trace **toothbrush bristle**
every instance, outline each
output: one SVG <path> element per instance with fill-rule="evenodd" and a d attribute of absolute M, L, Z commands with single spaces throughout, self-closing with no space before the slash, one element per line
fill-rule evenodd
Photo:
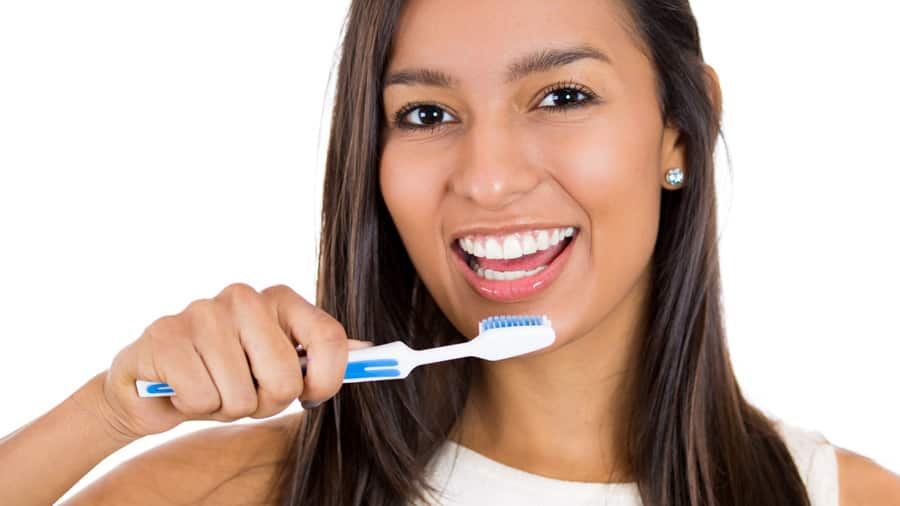
<path fill-rule="evenodd" d="M 482 332 L 492 329 L 514 327 L 539 326 L 550 323 L 546 315 L 501 315 L 486 318 L 479 323 L 479 331 Z"/>

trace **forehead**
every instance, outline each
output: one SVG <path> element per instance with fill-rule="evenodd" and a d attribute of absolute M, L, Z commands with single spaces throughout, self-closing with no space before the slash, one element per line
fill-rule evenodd
<path fill-rule="evenodd" d="M 409 0 L 405 5 L 394 34 L 388 71 L 414 66 L 426 66 L 445 70 L 465 80 L 467 76 L 482 79 L 502 79 L 503 63 L 536 49 L 590 45 L 609 55 L 617 69 L 629 64 L 629 60 L 642 57 L 628 30 L 627 15 L 618 0 Z"/>

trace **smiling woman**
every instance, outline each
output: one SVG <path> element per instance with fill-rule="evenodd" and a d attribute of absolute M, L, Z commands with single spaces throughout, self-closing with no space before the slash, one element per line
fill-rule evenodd
<path fill-rule="evenodd" d="M 721 96 L 716 72 L 703 61 L 696 23 L 686 0 L 567 2 L 519 1 L 406 2 L 383 0 L 353 3 L 347 21 L 326 170 L 318 304 L 356 335 L 405 336 L 416 349 L 459 342 L 474 334 L 479 319 L 501 313 L 546 313 L 556 322 L 557 342 L 539 352 L 500 362 L 459 361 L 417 371 L 405 381 L 351 385 L 307 416 L 296 439 L 281 480 L 282 504 L 425 504 L 430 498 L 440 504 L 801 505 L 838 505 L 836 449 L 820 434 L 768 418 L 743 398 L 728 359 L 720 302 L 713 150 L 720 126 Z M 888 474 L 871 467 L 868 476 Z M 841 480 L 853 480 L 842 467 Z M 855 504 L 846 494 L 840 504 Z"/>
<path fill-rule="evenodd" d="M 0 503 L 22 505 L 51 504 L 99 461 L 140 438 L 169 431 L 184 422 L 272 418 L 300 399 L 304 411 L 265 422 L 201 430 L 131 459 L 61 504 L 176 504 L 379 505 L 851 506 L 900 504 L 900 479 L 865 458 L 834 446 L 824 435 L 767 415 L 745 396 L 732 367 L 723 319 L 714 153 L 721 127 L 722 101 L 718 73 L 705 62 L 689 0 L 352 0 L 344 29 L 326 166 L 315 305 L 283 284 L 258 291 L 235 282 L 214 297 L 194 300 L 181 312 L 156 319 L 101 372 L 45 415 L 0 439 Z M 548 315 L 556 334 L 552 345 L 503 360 L 464 358 L 417 367 L 399 381 L 354 382 L 348 352 L 379 343 L 421 349 L 466 343 L 490 315 Z M 482 333 L 497 353 L 520 349 L 524 334 L 503 316 L 491 322 L 509 332 L 503 341 Z M 134 386 L 139 377 L 172 384 L 164 398 L 139 398 Z M 185 60 L 190 66 L 207 59 L 206 40 L 186 21 L 184 33 L 205 43 Z M 243 186 L 226 204 L 243 212 L 246 205 Z M 230 39 L 232 24 L 218 23 Z M 239 43 L 220 54 L 239 53 Z M 32 340 L 47 347 L 43 334 Z"/>

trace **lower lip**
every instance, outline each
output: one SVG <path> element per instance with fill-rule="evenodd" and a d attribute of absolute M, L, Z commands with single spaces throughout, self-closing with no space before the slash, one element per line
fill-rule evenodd
<path fill-rule="evenodd" d="M 454 251 L 452 255 L 467 281 L 478 293 L 486 298 L 502 302 L 513 302 L 527 299 L 546 289 L 560 274 L 565 263 L 571 255 L 574 243 L 579 234 L 576 232 L 571 238 L 567 246 L 542 270 L 534 275 L 514 280 L 491 280 L 481 277 L 470 268 L 462 257 Z"/>

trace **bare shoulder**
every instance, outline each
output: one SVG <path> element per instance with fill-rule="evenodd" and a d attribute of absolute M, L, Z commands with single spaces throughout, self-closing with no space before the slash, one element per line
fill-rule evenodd
<path fill-rule="evenodd" d="M 839 477 L 839 506 L 891 506 L 900 505 L 900 477 L 868 458 L 843 448 L 835 446 L 835 450 Z"/>
<path fill-rule="evenodd" d="M 270 493 L 303 415 L 302 411 L 251 423 L 234 423 L 188 433 L 149 450 L 121 464 L 86 487 L 60 506 L 128 504 L 133 506 L 181 504 L 203 505 L 258 504 Z"/>

